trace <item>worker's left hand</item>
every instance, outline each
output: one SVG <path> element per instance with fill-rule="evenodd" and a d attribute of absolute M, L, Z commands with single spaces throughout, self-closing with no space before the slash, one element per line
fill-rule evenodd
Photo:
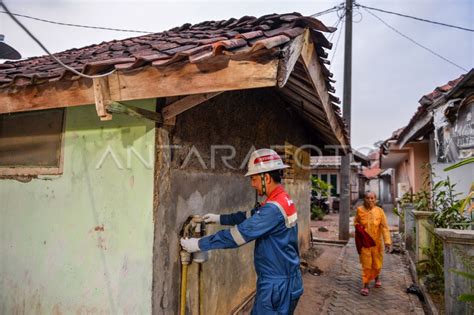
<path fill-rule="evenodd" d="M 181 238 L 180 241 L 180 243 L 184 250 L 190 253 L 192 253 L 200 251 L 199 244 L 199 242 L 200 238 Z"/>
<path fill-rule="evenodd" d="M 391 247 L 391 245 L 389 244 L 385 244 L 385 251 L 386 253 L 390 253 Z"/>

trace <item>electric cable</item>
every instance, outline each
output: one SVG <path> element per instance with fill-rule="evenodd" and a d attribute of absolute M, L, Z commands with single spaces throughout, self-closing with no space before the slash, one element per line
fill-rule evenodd
<path fill-rule="evenodd" d="M 3 2 L 4 1 L 0 1 L 0 5 L 15 22 L 34 40 L 45 52 L 59 64 L 66 69 L 82 77 L 91 79 L 105 77 L 115 72 L 116 71 L 115 69 L 107 73 L 102 74 L 98 75 L 88 75 L 84 74 L 65 64 L 50 52 L 32 33 L 14 16 L 13 16 L 9 10 Z"/>
<path fill-rule="evenodd" d="M 316 13 L 309 16 L 316 17 L 337 11 L 343 7 L 344 7 L 344 3 L 340 3 L 340 4 L 329 9 L 319 12 Z"/>
<path fill-rule="evenodd" d="M 363 5 L 358 3 L 354 3 L 354 6 L 359 7 L 366 9 L 378 11 L 389 14 L 397 15 L 403 17 L 412 19 L 424 22 L 443 26 L 447 27 L 454 28 L 471 32 L 474 32 L 474 29 L 471 29 L 454 25 L 449 24 L 430 20 L 408 15 L 390 11 L 380 9 Z"/>
<path fill-rule="evenodd" d="M 343 20 L 344 16 L 340 16 L 342 17 L 339 17 L 335 24 L 331 27 L 337 28 L 335 29 L 339 30 L 338 27 L 342 20 Z M 328 38 L 328 41 L 331 42 L 332 42 L 333 39 L 337 31 L 332 33 L 331 33 Z"/>
<path fill-rule="evenodd" d="M 368 9 L 364 8 L 367 12 L 373 16 L 385 25 L 400 35 L 413 43 L 418 46 L 424 49 L 434 55 L 462 70 L 468 72 L 469 70 L 455 63 L 443 56 L 437 53 L 431 49 L 419 43 L 410 37 L 402 33 L 392 26 L 379 17 L 373 13 Z"/>
<path fill-rule="evenodd" d="M 123 32 L 138 33 L 150 34 L 155 32 L 153 32 L 134 30 L 122 29 L 105 27 L 93 26 L 84 25 L 68 23 L 53 21 L 35 17 L 21 14 L 15 13 L 10 12 L 11 15 L 34 20 L 47 23 L 64 26 L 94 29 Z M 0 13 L 3 13 L 9 15 L 9 13 L 5 11 L 0 11 Z"/>
<path fill-rule="evenodd" d="M 333 54 L 330 60 L 329 69 L 331 69 L 332 64 L 334 57 L 335 57 L 338 46 L 339 41 L 342 33 L 343 26 L 345 21 L 343 19 L 342 21 L 341 28 L 338 35 L 335 46 Z"/>

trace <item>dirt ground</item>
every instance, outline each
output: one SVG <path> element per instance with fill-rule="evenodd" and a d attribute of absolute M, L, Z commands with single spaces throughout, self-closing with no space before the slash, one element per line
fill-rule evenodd
<path fill-rule="evenodd" d="M 307 267 L 303 269 L 304 293 L 299 302 L 295 314 L 297 315 L 320 314 L 325 300 L 330 296 L 331 292 L 330 283 L 335 280 L 330 275 L 331 268 L 334 268 L 343 248 L 342 246 L 334 245 L 322 245 L 314 243 L 313 247 L 306 253 L 302 257 L 303 264 L 306 263 Z M 325 216 L 323 220 L 311 221 L 311 227 L 314 238 L 334 240 L 338 240 L 338 214 L 330 214 Z M 317 231 L 321 227 L 327 228 L 327 232 Z"/>
<path fill-rule="evenodd" d="M 323 220 L 312 220 L 310 225 L 313 238 L 323 239 L 338 240 L 338 225 L 339 215 L 331 213 L 324 216 Z M 324 231 L 326 229 L 329 231 Z"/>

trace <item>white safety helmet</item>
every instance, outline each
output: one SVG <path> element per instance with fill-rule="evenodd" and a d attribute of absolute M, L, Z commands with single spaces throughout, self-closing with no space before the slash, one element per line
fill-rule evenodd
<path fill-rule="evenodd" d="M 274 150 L 268 149 L 258 149 L 252 153 L 248 162 L 248 170 L 245 176 L 249 176 L 262 173 L 288 168 L 289 166 L 284 164 L 281 158 Z"/>

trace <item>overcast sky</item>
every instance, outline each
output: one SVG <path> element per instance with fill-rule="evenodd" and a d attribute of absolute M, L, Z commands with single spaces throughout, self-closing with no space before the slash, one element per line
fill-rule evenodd
<path fill-rule="evenodd" d="M 354 14 L 353 46 L 352 107 L 352 144 L 357 149 L 371 147 L 374 142 L 388 138 L 394 130 L 406 125 L 418 106 L 418 100 L 425 94 L 466 72 L 422 49 L 393 31 L 362 9 Z M 55 21 L 78 24 L 159 32 L 188 22 L 192 24 L 208 20 L 217 20 L 248 15 L 259 16 L 270 13 L 299 12 L 304 15 L 310 15 L 338 5 L 342 1 L 268 1 L 235 0 L 217 1 L 100 1 L 60 0 L 42 1 L 4 0 L 12 12 Z M 406 35 L 466 69 L 472 69 L 474 62 L 474 33 L 416 21 L 379 12 L 374 13 Z M 383 1 L 357 0 L 361 4 L 474 29 L 474 0 L 443 1 L 399 0 Z M 55 52 L 110 40 L 132 37 L 140 34 L 77 28 L 50 24 L 19 18 L 51 51 Z M 14 47 L 25 57 L 44 55 L 43 51 L 5 14 L 0 14 L 0 33 L 6 36 L 5 41 Z M 342 100 L 344 34 L 342 34 L 331 67 L 336 83 L 336 95 Z M 337 20 L 337 13 L 331 13 L 318 17 L 327 25 L 334 25 Z M 333 37 L 334 46 L 338 36 L 337 32 Z M 335 48 L 329 53 L 331 58 Z"/>

